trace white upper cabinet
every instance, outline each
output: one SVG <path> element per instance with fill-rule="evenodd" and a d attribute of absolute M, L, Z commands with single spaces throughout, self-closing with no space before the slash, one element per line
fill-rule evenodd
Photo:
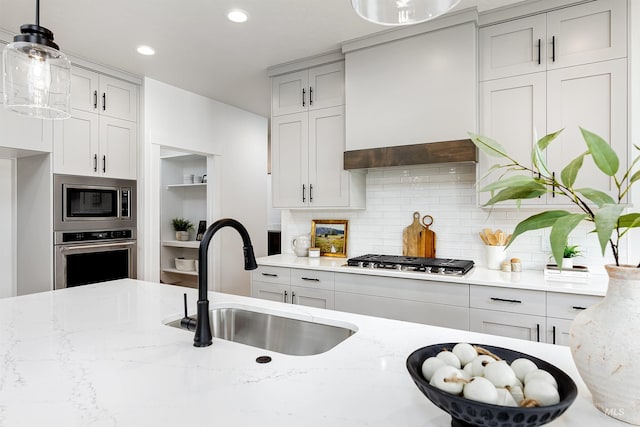
<path fill-rule="evenodd" d="M 75 175 L 100 176 L 125 179 L 137 179 L 137 121 L 138 87 L 134 84 L 79 67 L 72 67 L 72 93 L 71 97 L 72 115 L 69 119 L 56 122 L 54 126 L 54 152 L 53 156 L 54 172 Z"/>
<path fill-rule="evenodd" d="M 477 29 L 474 21 L 460 24 L 352 51 L 346 52 L 346 151 L 463 139 L 468 139 L 467 132 L 477 129 Z"/>
<path fill-rule="evenodd" d="M 274 77 L 272 81 L 272 116 L 278 116 L 336 106 L 344 105 L 344 62 L 340 61 L 297 72 Z"/>
<path fill-rule="evenodd" d="M 620 158 L 620 170 L 627 170 L 627 63 L 626 58 L 549 71 L 547 75 L 547 127 L 549 131 L 564 129 L 556 141 L 552 142 L 547 149 L 547 159 L 549 170 L 554 171 L 558 179 L 561 169 L 587 149 L 579 128 L 582 127 L 597 134 L 610 144 Z M 617 190 L 612 180 L 604 174 L 600 172 L 590 156 L 586 156 L 582 167 L 574 184 L 575 188 L 592 187 L 608 193 L 616 200 Z M 559 204 L 566 204 L 566 198 L 554 198 L 551 194 L 548 198 L 548 203 Z"/>
<path fill-rule="evenodd" d="M 480 124 L 481 134 L 489 136 L 503 145 L 509 153 L 515 155 L 525 164 L 531 168 L 532 164 L 530 157 L 525 154 L 530 153 L 536 141 L 546 133 L 546 72 L 541 72 L 532 74 L 480 82 Z M 498 172 L 489 175 L 486 180 L 481 180 L 488 170 L 496 163 L 501 163 L 503 159 L 489 156 L 481 149 L 479 153 L 478 173 L 480 181 L 480 188 L 496 179 Z M 539 198 L 522 200 L 522 205 L 545 203 L 546 198 Z M 486 203 L 489 199 L 489 192 L 480 192 L 478 196 L 480 205 Z"/>
<path fill-rule="evenodd" d="M 487 80 L 602 61 L 627 56 L 627 43 L 626 2 L 617 0 L 600 0 L 481 28 L 479 34 L 481 48 L 480 61 L 480 80 Z"/>
<path fill-rule="evenodd" d="M 137 121 L 137 85 L 128 82 L 78 67 L 73 67 L 71 83 L 72 87 L 71 105 L 73 109 L 101 114 L 107 116 L 132 121 Z"/>

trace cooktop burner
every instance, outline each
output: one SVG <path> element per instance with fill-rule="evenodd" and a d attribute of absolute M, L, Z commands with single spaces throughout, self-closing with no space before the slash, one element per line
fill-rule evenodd
<path fill-rule="evenodd" d="M 369 254 L 358 257 L 347 259 L 347 265 L 356 267 L 376 269 L 376 268 L 391 269 L 402 271 L 416 271 L 430 273 L 454 275 L 464 275 L 474 266 L 474 262 L 469 260 L 462 260 L 439 258 L 431 258 L 404 256 Z"/>

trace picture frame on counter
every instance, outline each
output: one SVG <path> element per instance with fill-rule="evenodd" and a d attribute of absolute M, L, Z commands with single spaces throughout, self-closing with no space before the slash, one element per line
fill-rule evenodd
<path fill-rule="evenodd" d="M 347 257 L 348 237 L 348 220 L 333 220 L 312 219 L 311 238 L 311 246 L 320 249 L 320 256 L 339 257 Z"/>
<path fill-rule="evenodd" d="M 199 223 L 196 236 L 196 241 L 201 241 L 205 232 L 206 232 L 206 221 L 204 220 L 200 220 Z"/>

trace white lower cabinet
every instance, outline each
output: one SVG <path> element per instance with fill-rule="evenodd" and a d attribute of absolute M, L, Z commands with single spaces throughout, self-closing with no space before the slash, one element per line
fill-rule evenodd
<path fill-rule="evenodd" d="M 336 310 L 440 326 L 466 330 L 469 328 L 469 285 L 465 284 L 452 283 L 351 274 L 335 273 L 335 306 Z"/>
<path fill-rule="evenodd" d="M 553 344 L 566 345 L 570 345 L 569 332 L 571 323 L 577 314 L 589 307 L 602 301 L 603 297 L 595 296 L 560 293 L 547 293 L 547 298 L 546 302 L 547 310 L 547 342 Z"/>
<path fill-rule="evenodd" d="M 473 308 L 470 308 L 470 331 L 521 339 L 532 341 L 546 342 L 546 318 L 543 316 L 538 316 Z"/>
<path fill-rule="evenodd" d="M 334 309 L 334 273 L 322 271 L 261 266 L 252 273 L 252 297 L 286 303 L 328 309 Z"/>

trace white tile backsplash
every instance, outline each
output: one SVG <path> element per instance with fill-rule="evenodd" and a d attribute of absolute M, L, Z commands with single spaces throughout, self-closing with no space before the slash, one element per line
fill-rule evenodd
<path fill-rule="evenodd" d="M 413 211 L 418 211 L 423 216 L 429 214 L 434 218 L 434 224 L 429 228 L 436 233 L 436 257 L 471 259 L 481 266 L 486 266 L 484 245 L 477 234 L 484 228 L 499 229 L 511 234 L 518 222 L 540 211 L 533 208 L 508 208 L 484 209 L 476 206 L 475 165 L 471 164 L 450 165 L 427 165 L 378 169 L 369 170 L 367 177 L 367 210 L 282 210 L 283 253 L 293 253 L 290 242 L 297 235 L 310 232 L 312 219 L 348 219 L 348 257 L 369 253 L 402 254 L 402 230 L 411 223 Z M 520 258 L 524 269 L 542 269 L 549 259 L 548 230 L 536 230 L 523 234 L 507 249 L 508 256 Z M 609 247 L 603 260 L 597 239 L 588 224 L 582 224 L 570 235 L 570 244 L 579 244 L 585 255 L 577 260 L 577 264 L 588 265 L 592 271 L 603 272 L 604 264 L 614 262 Z M 621 247 L 621 262 L 625 262 L 626 249 Z"/>

